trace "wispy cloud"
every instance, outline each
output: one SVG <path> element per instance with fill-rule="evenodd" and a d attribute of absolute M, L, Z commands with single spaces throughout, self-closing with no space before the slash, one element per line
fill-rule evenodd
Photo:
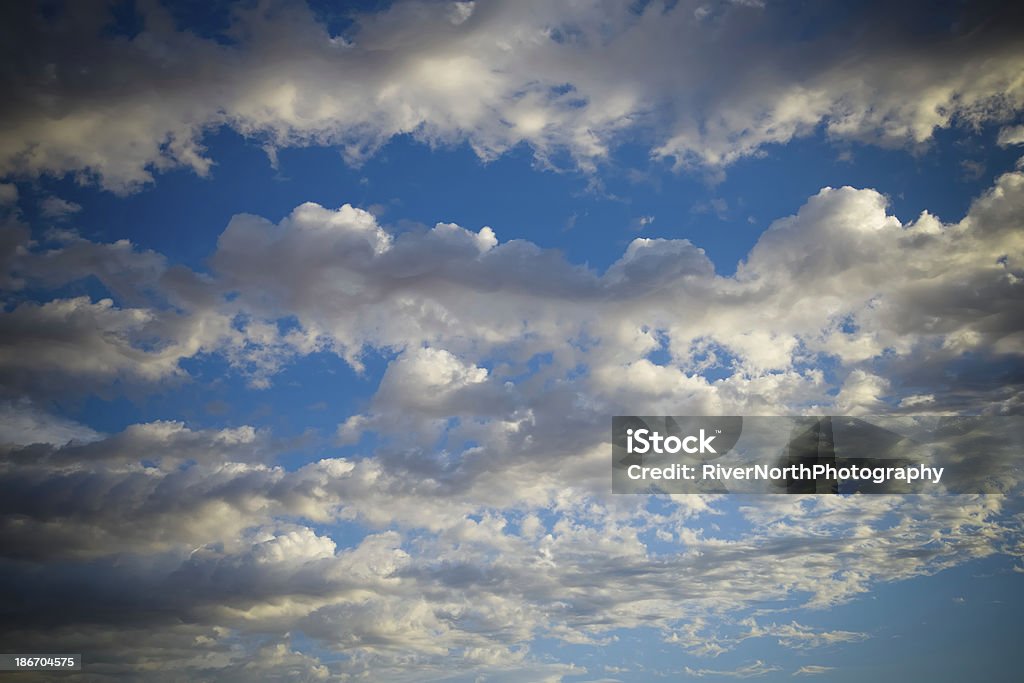
<path fill-rule="evenodd" d="M 42 200 L 40 204 L 40 212 L 43 217 L 55 220 L 61 220 L 81 211 L 82 207 L 78 203 L 71 202 L 55 196 L 49 196 Z"/>
<path fill-rule="evenodd" d="M 836 669 L 834 667 L 822 666 L 818 665 L 806 665 L 801 667 L 791 675 L 796 676 L 809 676 L 825 674 Z"/>
<path fill-rule="evenodd" d="M 762 660 L 757 660 L 751 664 L 729 670 L 693 669 L 688 667 L 684 670 L 687 675 L 699 677 L 708 677 L 751 678 L 758 677 L 781 670 L 778 666 L 765 664 Z"/>

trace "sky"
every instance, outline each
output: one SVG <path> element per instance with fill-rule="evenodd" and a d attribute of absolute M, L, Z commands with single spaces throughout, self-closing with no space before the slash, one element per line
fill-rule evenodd
<path fill-rule="evenodd" d="M 1013 421 L 1024 411 L 1024 11 L 1001 2 L 808 3 L 788 0 L 225 2 L 5 2 L 0 10 L 0 635 L 4 651 L 82 653 L 85 667 L 65 681 L 392 681 L 622 683 L 663 680 L 1016 681 L 1024 592 L 1022 481 L 1003 481 L 1006 495 L 612 495 L 609 432 L 613 415 L 988 415 Z"/>

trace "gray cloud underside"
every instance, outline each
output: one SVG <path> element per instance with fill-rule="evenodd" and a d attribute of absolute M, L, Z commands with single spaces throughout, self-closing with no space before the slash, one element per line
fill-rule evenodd
<path fill-rule="evenodd" d="M 824 630 L 763 609 L 771 600 L 825 607 L 850 600 L 881 582 L 908 579 L 996 553 L 1022 556 L 1017 497 L 771 498 L 739 510 L 750 527 L 736 538 L 720 538 L 712 527 L 726 501 L 702 496 L 678 496 L 665 512 L 650 512 L 643 498 L 608 495 L 606 434 L 608 414 L 909 410 L 1020 413 L 1023 172 L 1000 177 L 959 222 L 944 224 L 927 213 L 905 226 L 887 212 L 884 198 L 874 190 L 825 189 L 767 230 L 733 277 L 719 277 L 698 247 L 684 240 L 635 240 L 616 263 L 600 274 L 528 243 L 448 224 L 396 235 L 360 209 L 302 205 L 277 225 L 255 216 L 236 216 L 221 236 L 208 273 L 196 273 L 125 242 L 99 245 L 62 232 L 40 245 L 9 213 L 0 250 L 7 307 L 0 317 L 0 361 L 6 430 L 0 474 L 0 574 L 20 591 L 5 598 L 4 641 L 31 650 L 58 641 L 96 657 L 92 680 L 151 668 L 153 680 L 316 680 L 329 676 L 408 680 L 551 680 L 582 671 L 534 657 L 525 644 L 538 635 L 572 643 L 602 643 L 616 630 L 652 626 L 691 655 L 714 657 L 753 637 L 800 649 L 856 643 L 872 634 Z M 204 355 L 222 358 L 262 387 L 291 359 L 313 352 L 334 352 L 356 367 L 368 348 L 394 355 L 364 413 L 339 417 L 338 440 L 355 444 L 369 430 L 380 438 L 371 458 L 325 457 L 293 471 L 273 464 L 282 447 L 267 431 L 250 427 L 198 430 L 176 422 L 153 422 L 107 436 L 45 414 L 51 396 L 192 381 L 180 361 Z M 61 287 L 94 276 L 109 290 L 110 299 L 22 300 L 23 293 Z M 354 547 L 338 548 L 329 529 L 340 521 L 354 521 L 372 532 Z M 308 635 L 320 650 L 296 647 L 284 633 Z M 671 360 L 655 365 L 646 355 L 662 347 Z M 715 366 L 727 377 L 712 382 L 701 374 Z M 669 549 L 653 549 L 652 533 Z"/>
<path fill-rule="evenodd" d="M 635 3 L 592 0 L 567 6 L 546 2 L 402 2 L 381 14 L 353 15 L 356 25 L 344 36 L 332 36 L 301 3 L 268 2 L 237 10 L 221 40 L 181 31 L 157 1 L 136 2 L 145 28 L 134 37 L 112 36 L 103 2 L 73 2 L 46 20 L 26 3 L 8 3 L 1 25 L 5 111 L 0 141 L 0 175 L 76 174 L 117 192 L 129 192 L 152 180 L 152 172 L 182 166 L 206 175 L 214 163 L 201 144 L 205 132 L 225 125 L 274 149 L 299 145 L 337 144 L 355 163 L 396 135 L 409 134 L 428 144 L 468 143 L 485 160 L 525 142 L 544 165 L 566 151 L 580 168 L 594 169 L 623 138 L 645 141 L 652 155 L 680 166 L 719 169 L 737 159 L 822 128 L 832 139 L 915 146 L 927 142 L 936 129 L 1011 121 L 1024 103 L 1024 50 L 1017 39 L 1024 21 L 1011 3 L 975 2 L 946 16 L 930 3 L 863 3 L 838 11 L 812 3 L 693 1 L 647 3 L 638 15 Z M 1008 127 L 1000 141 L 1013 145 L 1016 128 Z"/>

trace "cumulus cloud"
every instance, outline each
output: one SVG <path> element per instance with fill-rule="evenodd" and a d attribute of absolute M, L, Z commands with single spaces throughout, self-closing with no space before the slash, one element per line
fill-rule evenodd
<path fill-rule="evenodd" d="M 366 210 L 303 204 L 277 223 L 252 215 L 236 215 L 221 235 L 206 274 L 188 270 L 125 242 L 99 245 L 67 231 L 40 245 L 15 225 L 5 235 L 5 280 L 12 304 L 0 314 L 5 425 L 0 468 L 0 585 L 20 587 L 5 599 L 4 642 L 28 652 L 56 639 L 96 656 L 95 672 L 123 676 L 147 666 L 201 679 L 375 677 L 393 680 L 551 679 L 584 673 L 580 667 L 549 663 L 522 645 L 536 638 L 592 645 L 610 642 L 621 629 L 652 629 L 693 656 L 716 656 L 751 638 L 802 649 L 857 643 L 872 634 L 818 627 L 810 619 L 766 614 L 771 604 L 825 609 L 854 599 L 880 584 L 925 575 L 998 553 L 1021 555 L 1013 497 L 772 497 L 738 505 L 744 527 L 724 535 L 713 527 L 723 502 L 712 496 L 681 496 L 655 508 L 646 498 L 607 493 L 607 415 L 619 413 L 863 411 L 888 408 L 1020 413 L 1023 172 L 1001 175 L 958 222 L 944 223 L 928 213 L 901 223 L 875 189 L 824 188 L 793 215 L 775 221 L 731 276 L 718 275 L 700 247 L 686 240 L 638 238 L 602 273 L 523 241 L 501 241 L 490 227 L 471 230 L 450 223 L 395 234 Z M 380 352 L 388 363 L 372 398 L 337 431 L 353 452 L 342 457 L 321 443 L 322 458 L 295 468 L 276 458 L 289 447 L 253 425 L 204 428 L 175 421 L 147 421 L 107 435 L 46 414 L 47 397 L 80 384 L 93 391 L 126 378 L 145 383 L 189 380 L 184 359 L 210 354 L 266 384 L 291 357 L 327 351 L 360 370 L 367 352 Z M 757 661 L 737 669 L 692 667 L 690 675 L 753 677 L 780 670 Z M 44 296 L 90 276 L 110 292 L 107 298 Z M 302 634 L 333 655 L 321 658 L 267 632 Z"/>
<path fill-rule="evenodd" d="M 444 679 L 453 665 L 468 676 L 545 668 L 521 644 L 539 636 L 577 644 L 605 642 L 617 629 L 656 628 L 697 655 L 715 654 L 750 638 L 768 638 L 797 649 L 858 642 L 866 634 L 749 618 L 738 622 L 736 635 L 709 633 L 706 624 L 798 594 L 823 607 L 851 599 L 875 584 L 930 573 L 999 551 L 1016 533 L 1012 522 L 999 519 L 1001 500 L 977 496 L 958 499 L 867 497 L 773 498 L 744 509 L 750 528 L 730 538 L 719 537 L 700 514 L 679 505 L 650 513 L 643 498 L 612 500 L 563 480 L 558 499 L 539 503 L 502 501 L 497 492 L 520 484 L 508 476 L 476 483 L 490 494 L 465 503 L 407 476 L 388 483 L 398 472 L 387 462 L 324 460 L 292 470 L 239 460 L 268 447 L 266 436 L 245 428 L 195 431 L 174 423 L 141 424 L 96 442 L 9 450 L 0 476 L 5 562 L 0 565 L 5 585 L 21 587 L 4 601 L 12 618 L 3 624 L 5 641 L 28 647 L 46 636 L 84 643 L 111 674 L 135 670 L 154 648 L 147 638 L 165 633 L 168 645 L 155 652 L 163 669 L 222 677 L 253 657 L 225 647 L 242 641 L 254 652 L 262 633 L 301 633 L 344 658 L 331 664 L 307 662 L 341 676 L 384 671 L 421 680 Z M 341 546 L 325 531 L 354 514 L 368 524 L 390 527 Z M 655 529 L 672 531 L 679 540 L 656 553 L 642 538 Z M 733 670 L 738 677 L 768 672 L 764 664 Z M 701 668 L 696 675 L 725 675 L 724 670 Z M 718 650 L 697 650 L 699 641 L 718 645 Z M 527 517 L 544 508 L 549 521 Z"/>
<path fill-rule="evenodd" d="M 183 166 L 205 176 L 215 165 L 201 143 L 206 131 L 229 126 L 269 149 L 310 144 L 337 144 L 356 162 L 396 135 L 409 134 L 430 145 L 468 142 L 482 159 L 491 159 L 524 142 L 548 165 L 564 150 L 583 168 L 594 168 L 627 133 L 647 141 L 652 155 L 682 166 L 722 167 L 739 158 L 822 128 L 833 138 L 899 145 L 926 143 L 937 128 L 1010 120 L 1022 106 L 1020 15 L 1014 8 L 994 1 L 940 11 L 920 3 L 865 3 L 847 9 L 840 22 L 820 8 L 799 3 L 652 2 L 643 4 L 591 1 L 568 8 L 544 2 L 486 3 L 402 2 L 376 14 L 353 14 L 354 28 L 333 36 L 302 3 L 270 2 L 237 9 L 219 38 L 179 29 L 175 18 L 158 2 L 137 3 L 142 30 L 134 35 L 111 35 L 110 18 L 98 3 L 67 3 L 46 16 L 27 4 L 6 7 L 4 92 L 8 93 L 7 124 L 0 138 L 0 175 L 75 174 L 117 192 L 133 191 L 164 169 Z M 923 12 L 937 14 L 927 29 L 904 28 Z"/>
<path fill-rule="evenodd" d="M 2 326 L 6 333 L 0 353 L 0 365 L 5 376 L 5 386 L 12 386 L 23 376 L 35 377 L 61 371 L 76 375 L 95 376 L 114 375 L 135 369 L 147 377 L 156 378 L 176 372 L 176 357 L 158 352 L 147 352 L 131 342 L 132 335 L 140 333 L 154 318 L 147 310 L 116 308 L 110 298 L 92 302 L 86 296 L 72 299 L 51 301 L 41 304 L 23 303 L 13 310 L 2 314 Z M 76 353 L 65 353 L 70 346 Z"/>
<path fill-rule="evenodd" d="M 443 223 L 430 230 L 391 236 L 366 212 L 346 206 L 335 211 L 306 204 L 276 226 L 256 217 L 237 216 L 222 237 L 211 262 L 218 277 L 253 318 L 271 320 L 294 314 L 301 325 L 292 342 L 297 350 L 331 348 L 360 368 L 359 354 L 367 347 L 405 351 L 385 377 L 376 406 L 382 410 L 415 400 L 422 413 L 453 411 L 456 397 L 486 413 L 486 406 L 513 406 L 520 388 L 501 385 L 532 357 L 550 353 L 554 363 L 540 374 L 586 365 L 591 372 L 571 384 L 585 387 L 592 399 L 632 390 L 705 409 L 727 411 L 731 402 L 749 408 L 754 392 L 774 391 L 777 405 L 790 405 L 802 391 L 805 407 L 829 403 L 845 412 L 872 412 L 912 396 L 929 395 L 933 408 L 966 400 L 960 392 L 990 391 L 1012 412 L 1016 383 L 994 382 L 985 390 L 976 375 L 945 386 L 944 396 L 921 390 L 926 367 L 949 366 L 962 357 L 993 364 L 1020 356 L 1021 239 L 1019 230 L 1024 174 L 1008 173 L 976 201 L 961 222 L 944 224 L 926 212 L 905 225 L 888 212 L 885 197 L 873 190 L 823 188 L 796 215 L 773 222 L 732 277 L 718 276 L 701 249 L 685 240 L 637 238 L 604 274 L 566 263 L 561 257 L 520 241 L 500 243 L 488 227 L 475 232 Z M 829 357 L 846 369 L 832 398 L 814 369 Z M 730 368 L 733 375 L 713 386 L 700 376 L 709 364 Z M 658 349 L 668 350 L 673 362 L 657 366 L 646 358 Z M 393 391 L 391 385 L 423 388 L 419 393 Z M 272 277 L 270 263 L 288 266 Z M 431 372 L 416 370 L 427 357 Z M 499 361 L 492 372 L 480 365 Z"/>
<path fill-rule="evenodd" d="M 559 254 L 521 241 L 501 242 L 489 226 L 474 231 L 450 223 L 394 234 L 363 209 L 302 204 L 278 224 L 250 215 L 235 216 L 221 235 L 207 273 L 196 273 L 125 242 L 98 245 L 64 232 L 45 248 L 30 242 L 25 229 L 8 228 L 5 281 L 14 292 L 28 284 L 51 289 L 95 277 L 113 297 L 20 301 L 1 313 L 0 373 L 11 398 L 125 380 L 147 383 L 185 378 L 181 359 L 218 353 L 262 387 L 293 357 L 317 351 L 334 351 L 358 371 L 363 353 L 375 349 L 396 354 L 366 415 L 351 418 L 367 430 L 400 414 L 414 424 L 463 414 L 468 435 L 475 419 L 515 440 L 519 424 L 540 430 L 551 414 L 585 421 L 622 412 L 670 413 L 793 412 L 824 410 L 865 414 L 898 407 L 913 411 L 927 395 L 929 411 L 959 411 L 976 404 L 991 412 L 1020 412 L 1020 381 L 1012 373 L 1024 348 L 1021 332 L 1024 172 L 1001 175 L 958 222 L 943 223 L 928 212 L 905 224 L 888 212 L 885 198 L 874 189 L 824 188 L 793 215 L 774 221 L 732 276 L 720 276 L 700 248 L 684 240 L 637 238 L 604 273 L 569 263 Z M 819 367 L 828 361 L 838 370 L 827 382 Z M 670 360 L 654 363 L 649 355 L 666 351 Z"/>

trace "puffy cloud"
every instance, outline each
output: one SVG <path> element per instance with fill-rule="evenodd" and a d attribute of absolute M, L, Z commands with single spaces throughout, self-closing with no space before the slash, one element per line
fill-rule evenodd
<path fill-rule="evenodd" d="M 798 649 L 861 641 L 863 633 L 815 627 L 809 619 L 772 621 L 765 604 L 826 608 L 854 599 L 880 583 L 910 579 L 998 553 L 1020 556 L 1015 497 L 771 497 L 739 505 L 744 525 L 724 535 L 713 527 L 725 504 L 714 497 L 680 496 L 653 510 L 645 498 L 607 493 L 606 415 L 618 413 L 856 411 L 896 405 L 949 411 L 1020 411 L 1019 346 L 1024 173 L 1005 174 L 954 224 L 926 214 L 905 225 L 888 213 L 884 197 L 871 189 L 824 189 L 767 231 L 732 277 L 719 276 L 699 248 L 685 240 L 636 239 L 604 273 L 577 266 L 534 245 L 448 224 L 394 235 L 362 209 L 304 204 L 276 224 L 255 216 L 236 216 L 224 232 L 206 274 L 196 274 L 124 242 L 96 244 L 67 233 L 45 248 L 12 228 L 6 276 L 44 292 L 93 275 L 118 299 L 18 300 L 0 315 L 6 355 L 1 355 L 9 431 L 0 468 L 0 583 L 22 591 L 10 604 L 3 641 L 30 651 L 53 637 L 97 656 L 96 672 L 125 676 L 146 667 L 187 672 L 190 679 L 374 677 L 396 680 L 526 676 L 535 681 L 583 672 L 545 662 L 521 645 L 536 638 L 600 645 L 624 629 L 648 628 L 697 656 L 714 656 L 749 638 L 764 638 Z M 272 462 L 287 447 L 253 426 L 201 429 L 173 421 L 147 422 L 104 436 L 50 415 L 21 396 L 43 393 L 45 380 L 95 389 L 123 376 L 152 383 L 184 375 L 181 359 L 215 353 L 267 380 L 292 355 L 332 350 L 357 367 L 368 348 L 389 358 L 374 397 L 338 429 L 355 453 L 291 468 Z M 737 669 L 693 668 L 693 675 L 760 676 L 776 669 L 757 662 Z M 333 655 L 320 659 L 267 632 L 302 634 Z"/>
<path fill-rule="evenodd" d="M 13 618 L 3 624 L 5 641 L 26 648 L 46 637 L 89 646 L 91 672 L 122 676 L 144 666 L 226 680 L 246 669 L 282 660 L 310 677 L 388 672 L 398 679 L 443 680 L 455 670 L 466 676 L 546 668 L 521 645 L 539 636 L 576 644 L 599 643 L 622 629 L 656 628 L 695 654 L 714 655 L 750 638 L 768 638 L 798 649 L 857 642 L 866 634 L 750 619 L 739 621 L 737 635 L 708 633 L 707 624 L 797 595 L 820 607 L 850 600 L 878 582 L 906 579 L 1006 550 L 1017 531 L 997 498 L 778 497 L 756 501 L 741 510 L 750 526 L 721 538 L 708 525 L 715 519 L 676 504 L 650 513 L 643 498 L 607 499 L 567 478 L 554 502 L 501 498 L 501 489 L 525 490 L 508 471 L 477 479 L 478 491 L 463 499 L 403 476 L 388 462 L 325 460 L 292 471 L 238 460 L 267 447 L 266 437 L 247 429 L 194 431 L 174 423 L 143 424 L 94 443 L 13 449 L 0 473 L 5 562 L 0 564 L 4 585 L 21 587 L 6 603 Z M 268 632 L 302 634 L 337 655 L 329 664 L 282 644 L 263 641 Z M 339 544 L 332 530 L 355 511 L 364 522 L 397 528 Z M 656 551 L 646 539 L 655 529 L 670 534 Z M 522 514 L 546 509 L 546 521 Z"/>
<path fill-rule="evenodd" d="M 882 399 L 888 387 L 888 383 L 885 379 L 858 369 L 850 373 L 836 397 L 835 404 L 837 414 L 850 415 L 873 414 L 884 412 L 885 405 Z"/>
<path fill-rule="evenodd" d="M 93 391 L 119 379 L 146 382 L 185 376 L 179 365 L 180 359 L 192 356 L 229 332 L 223 320 L 210 320 L 202 316 L 188 317 L 168 311 L 117 307 L 109 297 L 93 302 L 87 297 L 76 297 L 71 299 L 57 299 L 40 304 L 29 302 L 20 303 L 12 310 L 0 313 L 0 328 L 4 332 L 0 347 L 0 376 L 5 392 L 48 394 L 58 391 Z"/>
<path fill-rule="evenodd" d="M 389 236 L 370 214 L 346 206 L 336 211 L 306 204 L 277 226 L 248 216 L 234 219 L 212 260 L 217 278 L 238 295 L 241 307 L 255 318 L 272 320 L 294 314 L 300 325 L 299 343 L 336 350 L 357 367 L 364 347 L 405 350 L 385 376 L 376 409 L 411 401 L 423 412 L 457 411 L 444 397 L 477 404 L 513 406 L 528 382 L 506 391 L 500 383 L 523 372 L 529 359 L 550 353 L 552 364 L 526 372 L 551 379 L 582 364 L 590 373 L 569 382 L 596 401 L 632 390 L 705 410 L 751 407 L 751 389 L 804 392 L 806 407 L 831 402 L 847 411 L 879 409 L 891 396 L 923 394 L 916 384 L 925 367 L 954 364 L 960 358 L 984 356 L 991 365 L 1019 356 L 1021 243 L 1019 207 L 1024 204 L 1024 174 L 1008 173 L 974 203 L 962 221 L 945 225 L 926 212 L 906 226 L 888 212 L 885 197 L 873 190 L 825 188 L 795 215 L 773 222 L 732 277 L 717 276 L 701 249 L 684 240 L 637 239 L 603 275 L 571 264 L 524 242 L 499 243 L 487 227 L 477 233 L 443 223 L 428 231 Z M 829 357 L 845 369 L 836 398 L 827 397 L 820 373 L 809 369 Z M 700 376 L 704 370 L 723 365 L 734 374 L 712 386 Z M 657 366 L 645 357 L 661 348 L 670 352 L 672 363 Z M 947 386 L 947 399 L 957 403 L 959 387 Z M 270 278 L 270 262 L 287 265 Z M 987 390 L 1004 391 L 1011 387 L 1000 381 Z"/>
<path fill-rule="evenodd" d="M 262 386 L 294 355 L 333 350 L 359 370 L 363 352 L 374 349 L 394 355 L 365 414 L 351 416 L 340 435 L 354 443 L 366 429 L 387 433 L 397 454 L 430 449 L 444 434 L 453 444 L 444 459 L 420 458 L 420 466 L 448 467 L 475 462 L 474 471 L 485 472 L 495 462 L 456 444 L 494 442 L 528 460 L 554 456 L 569 469 L 593 457 L 600 441 L 562 441 L 563 423 L 569 419 L 579 433 L 598 433 L 603 415 L 642 412 L 869 412 L 900 407 L 912 411 L 926 395 L 930 411 L 1019 411 L 1022 244 L 1020 206 L 1024 206 L 1024 173 L 1000 176 L 958 223 L 943 224 L 927 212 L 906 225 L 888 213 L 883 195 L 870 189 L 823 189 L 794 214 L 772 224 L 731 277 L 718 276 L 700 248 L 685 240 L 636 239 L 603 274 L 567 262 L 558 254 L 521 241 L 501 242 L 489 227 L 476 232 L 443 222 L 432 229 L 391 234 L 369 213 L 346 205 L 334 211 L 311 203 L 299 207 L 277 224 L 249 215 L 236 216 L 221 236 L 208 274 L 194 273 L 123 241 L 100 245 L 67 233 L 47 249 L 28 241 L 24 230 L 9 229 L 8 281 L 56 288 L 93 275 L 123 304 L 83 297 L 19 303 L 1 314 L 0 370 L 10 396 L 51 394 L 83 379 L 99 387 L 120 380 L 151 382 L 184 377 L 181 360 L 217 352 Z M 405 431 L 388 427 L 399 418 Z"/>
<path fill-rule="evenodd" d="M 73 299 L 51 301 L 41 305 L 25 303 L 4 315 L 3 326 L 7 334 L 3 343 L 7 348 L 0 361 L 8 372 L 19 372 L 23 370 L 48 372 L 63 369 L 78 374 L 113 374 L 127 367 L 139 366 L 158 376 L 174 371 L 173 365 L 159 364 L 154 367 L 134 362 L 147 353 L 131 345 L 127 340 L 128 335 L 152 320 L 146 311 L 136 309 L 118 310 L 108 298 L 92 304 L 86 296 Z M 80 354 L 69 355 L 64 352 L 67 347 L 75 348 Z M 23 336 L 30 345 L 18 345 L 19 336 Z"/>
<path fill-rule="evenodd" d="M 354 15 L 355 27 L 335 37 L 301 3 L 269 2 L 235 10 L 221 39 L 178 30 L 175 18 L 158 2 L 138 3 L 142 29 L 136 36 L 110 35 L 107 12 L 96 3 L 68 3 L 45 17 L 30 6 L 10 6 L 6 10 L 4 91 L 8 93 L 7 125 L 0 139 L 0 175 L 76 174 L 80 179 L 95 177 L 108 189 L 126 193 L 151 180 L 153 172 L 183 165 L 204 176 L 214 166 L 202 144 L 204 132 L 227 125 L 269 148 L 327 143 L 340 146 L 356 162 L 396 135 L 409 134 L 430 145 L 467 141 L 482 158 L 491 159 L 525 141 L 547 165 L 564 149 L 584 168 L 593 168 L 627 132 L 648 139 L 652 154 L 680 165 L 720 166 L 823 127 L 829 136 L 895 145 L 925 143 L 938 128 L 1006 120 L 1021 110 L 1024 87 L 1020 79 L 1019 15 L 1004 3 L 986 2 L 940 12 L 926 3 L 865 3 L 846 9 L 840 22 L 820 8 L 798 3 L 655 2 L 643 4 L 592 0 L 566 8 L 544 2 L 486 3 L 402 2 L 383 12 Z M 929 28 L 908 29 L 924 13 L 936 15 Z"/>
<path fill-rule="evenodd" d="M 279 350 L 277 329 L 268 334 L 265 327 L 240 318 L 238 311 L 225 300 L 224 289 L 206 276 L 179 266 L 169 266 L 162 255 L 138 249 L 126 239 L 104 244 L 84 240 L 71 230 L 51 233 L 45 242 L 31 240 L 28 231 L 17 222 L 0 228 L 0 291 L 5 291 L 7 307 L 0 314 L 0 328 L 4 332 L 0 347 L 0 376 L 5 393 L 51 396 L 58 392 L 75 393 L 100 390 L 114 382 L 144 383 L 185 378 L 179 362 L 206 352 L 221 351 L 239 368 L 254 372 L 265 365 L 276 367 L 267 357 L 267 349 Z M 85 295 L 38 302 L 23 295 L 26 285 L 50 290 L 72 285 L 94 278 L 111 296 L 95 300 Z"/>
<path fill-rule="evenodd" d="M 502 402 L 502 391 L 487 381 L 488 373 L 486 369 L 467 365 L 447 351 L 428 348 L 409 349 L 390 364 L 383 377 L 375 398 L 376 405 L 399 413 L 405 410 L 434 415 L 439 418 L 476 413 L 486 410 L 485 403 Z M 408 392 L 409 387 L 416 387 L 418 391 Z"/>

